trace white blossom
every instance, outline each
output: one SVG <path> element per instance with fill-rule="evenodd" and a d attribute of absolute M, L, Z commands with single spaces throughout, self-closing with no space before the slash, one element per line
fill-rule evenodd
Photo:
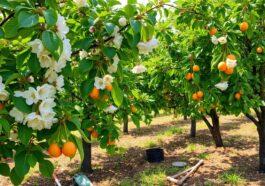
<path fill-rule="evenodd" d="M 137 45 L 139 52 L 139 54 L 149 54 L 158 44 L 159 43 L 158 40 L 157 40 L 154 38 L 152 38 L 152 39 L 145 43 L 146 42 L 139 42 Z"/>
<path fill-rule="evenodd" d="M 66 24 L 65 18 L 59 14 L 58 13 L 58 17 L 56 25 L 57 27 L 57 32 L 58 36 L 62 39 L 65 38 L 67 33 L 69 32 L 69 28 Z"/>
<path fill-rule="evenodd" d="M 0 75 L 0 101 L 4 101 L 8 100 L 9 96 L 9 92 L 5 90 L 5 86 L 2 82 L 2 78 Z"/>
<path fill-rule="evenodd" d="M 227 36 L 223 36 L 219 38 L 218 39 L 219 43 L 222 44 L 222 45 L 227 43 Z"/>
<path fill-rule="evenodd" d="M 211 38 L 211 42 L 215 45 L 217 45 L 219 42 L 216 36 L 214 34 Z"/>
<path fill-rule="evenodd" d="M 92 33 L 94 33 L 96 30 L 95 26 L 90 26 L 89 28 L 89 32 Z"/>
<path fill-rule="evenodd" d="M 42 86 L 38 86 L 37 89 L 37 90 L 39 97 L 40 100 L 46 100 L 46 99 L 55 97 L 56 91 L 55 87 L 51 85 L 47 84 L 43 84 Z"/>
<path fill-rule="evenodd" d="M 9 115 L 14 118 L 16 122 L 22 123 L 24 121 L 25 115 L 24 113 L 20 111 L 15 107 L 13 107 L 11 111 L 10 109 Z"/>
<path fill-rule="evenodd" d="M 23 92 L 21 91 L 15 91 L 15 96 L 18 97 L 22 97 L 26 99 L 26 103 L 29 105 L 36 104 L 39 100 L 39 95 L 37 91 L 32 87 L 29 88 L 29 89 Z"/>
<path fill-rule="evenodd" d="M 45 128 L 45 120 L 39 115 L 35 113 L 37 112 L 34 112 L 28 115 L 27 116 L 25 119 L 25 123 L 27 123 L 28 127 L 32 128 L 34 130 L 41 130 Z"/>
<path fill-rule="evenodd" d="M 146 67 L 145 67 L 142 65 L 136 65 L 131 71 L 133 72 L 131 73 L 138 74 L 142 73 L 146 71 Z"/>
<path fill-rule="evenodd" d="M 125 17 L 121 17 L 120 19 L 119 17 L 118 23 L 119 21 L 119 25 L 123 27 L 127 25 L 127 19 Z"/>
<path fill-rule="evenodd" d="M 48 82 L 51 83 L 55 82 L 56 81 L 58 76 L 56 72 L 55 72 L 53 68 L 49 68 L 46 72 L 45 74 L 45 78 L 47 78 Z"/>
<path fill-rule="evenodd" d="M 118 63 L 116 63 L 114 62 L 113 64 L 108 67 L 107 71 L 110 73 L 116 73 L 118 68 Z"/>
<path fill-rule="evenodd" d="M 28 46 L 29 44 L 32 48 L 32 53 L 36 53 L 39 57 L 39 55 L 44 49 L 44 47 L 42 41 L 39 39 L 35 39 L 35 40 L 28 43 Z"/>
<path fill-rule="evenodd" d="M 113 79 L 115 79 L 110 75 L 108 74 L 104 76 L 103 79 L 105 85 L 108 85 L 113 83 Z"/>
<path fill-rule="evenodd" d="M 72 48 L 71 47 L 70 40 L 68 39 L 63 39 L 63 50 L 59 60 L 67 61 L 71 61 Z"/>
<path fill-rule="evenodd" d="M 94 86 L 98 89 L 103 89 L 101 90 L 105 89 L 106 85 L 103 80 L 102 78 L 96 77 L 95 76 L 95 81 Z"/>
<path fill-rule="evenodd" d="M 114 36 L 118 34 L 120 29 L 119 28 L 118 26 L 115 26 L 113 32 L 111 36 Z"/>
<path fill-rule="evenodd" d="M 237 66 L 237 60 L 233 60 L 228 58 L 226 60 L 226 64 L 228 68 L 233 68 Z"/>
<path fill-rule="evenodd" d="M 79 56 L 81 60 L 82 60 L 88 56 L 88 53 L 86 51 L 82 50 L 79 52 Z"/>
<path fill-rule="evenodd" d="M 75 0 L 73 1 L 77 4 L 78 8 L 85 7 L 87 6 L 87 0 Z"/>
<path fill-rule="evenodd" d="M 117 54 L 115 54 L 115 56 L 113 58 L 114 63 L 117 64 L 118 64 L 120 60 Z"/>
<path fill-rule="evenodd" d="M 228 87 L 228 82 L 226 81 L 222 82 L 221 82 L 215 85 L 215 87 L 221 90 L 221 91 L 225 91 Z"/>
<path fill-rule="evenodd" d="M 39 106 L 39 110 L 41 114 L 41 115 L 45 115 L 45 114 L 53 112 L 53 109 L 56 105 L 56 103 L 55 103 L 53 98 L 48 98 L 50 99 L 47 99 L 41 102 L 41 104 Z"/>
<path fill-rule="evenodd" d="M 40 62 L 40 66 L 43 68 L 48 68 L 54 64 L 55 62 L 53 58 L 49 56 L 49 52 L 46 50 L 44 50 L 38 54 L 39 62 Z"/>
<path fill-rule="evenodd" d="M 120 49 L 123 39 L 123 36 L 121 34 L 117 33 L 114 37 L 113 42 L 115 46 L 119 49 Z"/>
<path fill-rule="evenodd" d="M 11 129 L 9 138 L 10 140 L 15 142 L 18 141 L 18 133 L 12 130 Z"/>
<path fill-rule="evenodd" d="M 27 79 L 29 83 L 34 83 L 34 77 L 33 76 L 29 76 Z"/>
<path fill-rule="evenodd" d="M 64 79 L 63 75 L 62 75 L 58 76 L 58 78 L 56 80 L 56 89 L 60 92 L 64 90 L 63 88 L 64 86 Z"/>
<path fill-rule="evenodd" d="M 118 108 L 112 105 L 109 105 L 105 110 L 106 113 L 112 113 L 116 112 L 117 109 Z"/>

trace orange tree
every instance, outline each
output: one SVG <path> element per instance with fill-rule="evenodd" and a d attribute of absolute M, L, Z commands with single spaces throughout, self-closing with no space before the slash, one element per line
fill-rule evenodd
<path fill-rule="evenodd" d="M 146 6 L 139 4 L 133 0 L 128 1 L 128 5 L 123 8 L 118 8 L 119 2 L 115 0 L 105 1 L 92 1 L 80 0 L 67 1 L 45 0 L 14 1 L 0 0 L 0 40 L 1 44 L 0 95 L 0 175 L 9 176 L 14 185 L 19 185 L 30 168 L 38 164 L 40 172 L 45 176 L 52 177 L 54 167 L 49 160 L 50 156 L 57 157 L 63 154 L 71 158 L 75 155 L 77 148 L 82 159 L 92 154 L 86 147 L 91 143 L 90 136 L 99 140 L 100 146 L 112 152 L 116 149 L 115 142 L 118 138 L 119 130 L 117 123 L 119 108 L 125 104 L 122 86 L 123 82 L 123 71 L 129 60 L 133 62 L 128 67 L 134 66 L 131 73 L 138 74 L 144 72 L 146 68 L 134 62 L 140 55 L 146 55 L 152 52 L 158 42 L 152 37 L 156 21 L 156 10 L 167 6 L 167 1 L 157 1 L 151 2 Z M 15 165 L 11 170 L 5 159 L 10 158 L 14 160 Z M 82 137 L 84 148 L 79 138 L 72 133 L 77 130 Z M 85 171 L 91 171 L 91 167 L 81 167 Z M 140 117 L 135 117 L 136 124 Z"/>

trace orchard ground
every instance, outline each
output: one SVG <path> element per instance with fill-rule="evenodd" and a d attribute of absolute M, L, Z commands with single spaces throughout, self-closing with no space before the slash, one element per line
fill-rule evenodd
<path fill-rule="evenodd" d="M 136 129 L 131 122 L 129 135 L 123 135 L 119 141 L 117 146 L 121 147 L 118 153 L 112 156 L 108 156 L 105 151 L 99 148 L 97 142 L 93 143 L 93 161 L 94 173 L 89 176 L 95 186 L 101 186 L 120 185 L 124 186 L 143 185 L 173 185 L 166 181 L 166 176 L 176 174 L 180 169 L 171 166 L 171 163 L 178 160 L 187 161 L 189 166 L 193 165 L 200 159 L 204 159 L 205 163 L 192 178 L 188 180 L 187 185 L 194 185 L 198 186 L 203 185 L 207 186 L 216 185 L 237 185 L 260 186 L 265 185 L 265 175 L 257 174 L 258 160 L 258 140 L 255 126 L 245 117 L 235 117 L 231 116 L 221 117 L 221 129 L 226 148 L 215 148 L 208 130 L 205 124 L 201 121 L 197 121 L 197 137 L 194 139 L 189 138 L 190 120 L 177 119 L 171 116 L 160 116 L 154 119 L 151 126 L 142 125 L 142 129 Z M 62 185 L 71 185 L 71 178 L 78 170 L 80 163 L 79 156 L 77 155 L 71 160 L 62 156 L 54 162 L 56 167 L 56 174 L 61 181 Z M 161 163 L 151 164 L 144 160 L 145 148 L 160 146 L 164 148 L 165 152 L 165 161 Z M 23 186 L 32 185 L 54 185 L 53 180 L 46 179 L 41 177 L 36 169 L 31 172 L 24 182 Z M 11 183 L 6 178 L 0 177 L 0 185 L 10 185 Z"/>

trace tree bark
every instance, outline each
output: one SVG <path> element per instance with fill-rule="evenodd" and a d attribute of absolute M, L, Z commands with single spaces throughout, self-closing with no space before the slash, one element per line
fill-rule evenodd
<path fill-rule="evenodd" d="M 224 147 L 223 141 L 221 135 L 219 123 L 219 118 L 215 109 L 211 109 L 211 110 L 209 114 L 211 118 L 212 122 L 212 125 L 205 116 L 202 117 L 204 121 L 209 129 L 215 143 L 216 147 Z"/>
<path fill-rule="evenodd" d="M 84 151 L 84 159 L 81 165 L 81 171 L 85 173 L 91 173 L 93 172 L 92 165 L 92 147 L 91 143 L 89 143 L 85 142 L 82 138 L 82 142 Z M 88 139 L 91 140 L 91 136 L 88 136 Z"/>
<path fill-rule="evenodd" d="M 261 173 L 265 173 L 265 123 L 260 124 L 257 128 L 259 137 L 259 172 Z"/>
<path fill-rule="evenodd" d="M 129 134 L 127 133 L 129 133 L 128 128 L 128 115 L 126 114 L 127 115 L 123 117 L 123 133 Z"/>
<path fill-rule="evenodd" d="M 196 138 L 196 120 L 195 119 L 191 119 L 191 124 L 190 133 L 190 137 L 194 138 L 195 136 Z"/>
<path fill-rule="evenodd" d="M 184 115 L 184 120 L 187 120 L 187 117 L 188 116 Z"/>

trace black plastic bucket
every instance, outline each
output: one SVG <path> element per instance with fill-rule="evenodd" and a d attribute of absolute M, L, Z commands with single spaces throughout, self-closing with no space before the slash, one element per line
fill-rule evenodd
<path fill-rule="evenodd" d="M 146 160 L 151 163 L 160 162 L 164 160 L 164 152 L 162 148 L 149 148 L 151 149 L 147 149 L 146 152 Z"/>

